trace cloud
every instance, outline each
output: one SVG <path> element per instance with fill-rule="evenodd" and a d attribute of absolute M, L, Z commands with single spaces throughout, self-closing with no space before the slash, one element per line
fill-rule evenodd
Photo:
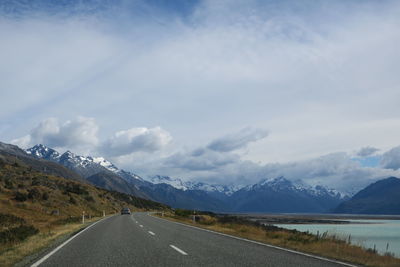
<path fill-rule="evenodd" d="M 397 146 L 384 153 L 383 153 L 380 164 L 383 168 L 396 170 L 400 169 L 400 146 Z"/>
<path fill-rule="evenodd" d="M 372 155 L 376 152 L 380 150 L 377 148 L 371 147 L 369 146 L 361 148 L 357 153 L 357 156 L 362 157 L 367 157 Z"/>
<path fill-rule="evenodd" d="M 80 116 L 73 120 L 69 120 L 62 124 L 59 123 L 58 119 L 54 118 L 49 118 L 42 121 L 34 128 L 31 130 L 30 134 L 20 138 L 12 140 L 12 143 L 25 147 L 37 144 L 43 144 L 51 147 L 62 148 L 95 147 L 98 143 L 98 139 L 97 135 L 98 131 L 98 126 L 93 118 L 82 117 Z"/>
<path fill-rule="evenodd" d="M 240 131 L 236 133 L 227 135 L 223 137 L 217 139 L 211 142 L 207 147 L 212 150 L 222 152 L 226 152 L 233 151 L 238 149 L 243 148 L 252 142 L 255 142 L 266 137 L 268 134 L 268 131 L 261 129 L 245 128 Z"/>
<path fill-rule="evenodd" d="M 246 147 L 249 143 L 254 142 L 266 137 L 268 134 L 266 130 L 247 127 L 237 132 L 223 136 L 212 141 L 206 146 L 194 149 L 176 153 L 166 158 L 164 164 L 176 169 L 176 168 L 188 171 L 215 171 L 227 165 L 235 164 L 241 161 L 240 156 L 231 152 Z"/>
<path fill-rule="evenodd" d="M 349 194 L 353 194 L 376 180 L 386 178 L 390 176 L 400 176 L 400 172 L 388 169 L 365 167 L 358 162 L 352 159 L 352 155 L 344 152 L 332 153 L 307 160 L 284 163 L 275 163 L 261 164 L 245 160 L 238 155 L 230 152 L 219 152 L 204 148 L 194 150 L 183 153 L 177 153 L 167 159 L 162 163 L 169 168 L 159 168 L 163 171 L 176 176 L 183 177 L 197 181 L 205 181 L 211 183 L 245 185 L 257 183 L 262 179 L 283 176 L 292 181 L 300 180 L 309 185 L 322 185 L 342 191 Z"/>
<path fill-rule="evenodd" d="M 114 135 L 103 143 L 100 149 L 102 152 L 109 156 L 122 156 L 131 154 L 137 152 L 154 152 L 160 150 L 170 143 L 172 139 L 171 135 L 166 131 L 160 127 L 149 128 L 142 127 L 138 128 L 133 128 L 126 130 L 116 132 Z"/>
<path fill-rule="evenodd" d="M 169 157 L 165 160 L 165 164 L 173 168 L 179 168 L 188 171 L 208 171 L 215 170 L 221 167 L 226 165 L 235 163 L 239 161 L 239 156 L 231 153 L 222 153 L 205 148 L 200 148 L 195 150 L 184 153 L 177 153 Z"/>
<path fill-rule="evenodd" d="M 153 172 L 153 161 L 163 166 L 163 175 L 180 172 L 180 176 L 227 182 L 236 181 L 245 183 L 280 174 L 333 184 L 341 182 L 347 186 L 359 176 L 360 181 L 389 174 L 398 167 L 395 155 L 387 155 L 381 164 L 389 169 L 361 167 L 345 154 L 330 154 L 335 151 L 354 151 L 370 143 L 383 148 L 394 147 L 400 135 L 400 119 L 392 116 L 399 113 L 400 55 L 398 50 L 400 21 L 398 1 L 310 1 L 306 4 L 302 1 L 191 1 L 190 11 L 169 12 L 182 4 L 174 4 L 166 11 L 158 7 L 167 1 L 138 1 L 92 1 L 76 4 L 55 4 L 50 7 L 27 4 L 23 1 L 9 1 L 1 6 L 0 35 L 4 37 L 0 43 L 0 67 L 1 93 L 0 104 L 1 138 L 27 146 L 38 141 L 59 145 L 73 144 L 78 137 L 68 137 L 62 123 L 48 121 L 28 135 L 24 136 L 36 121 L 53 115 L 62 121 L 80 114 L 91 114 L 101 126 L 105 136 L 110 136 L 118 129 L 125 129 L 135 113 L 135 125 L 160 125 L 172 132 L 181 147 L 198 147 L 200 142 L 206 145 L 195 150 L 167 153 L 159 149 L 166 138 L 142 135 L 143 144 L 138 144 L 128 138 L 128 133 L 99 142 L 96 135 L 78 142 L 93 149 L 110 148 L 107 152 L 126 159 L 124 167 L 135 171 L 143 154 L 147 160 L 141 167 Z M 257 132 L 235 133 L 213 140 L 212 136 L 222 136 L 226 130 L 251 125 L 262 127 L 267 124 L 273 133 L 268 136 L 268 142 L 263 142 Z M 232 155 L 249 145 L 251 149 L 246 155 Z M 168 164 L 162 164 L 168 158 Z"/>

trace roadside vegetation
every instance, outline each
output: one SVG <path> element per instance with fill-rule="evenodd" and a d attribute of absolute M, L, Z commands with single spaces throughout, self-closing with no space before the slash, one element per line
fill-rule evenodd
<path fill-rule="evenodd" d="M 160 210 L 168 210 L 168 207 L 156 202 L 113 191 L 109 191 L 87 184 L 42 173 L 34 170 L 29 166 L 15 159 L 0 156 L 0 266 L 11 266 L 30 254 L 35 253 L 46 247 L 58 238 L 68 235 L 84 227 L 89 223 L 102 218 L 103 214 L 108 215 L 118 213 L 123 206 L 135 211 Z M 85 215 L 85 224 L 82 224 L 83 211 Z"/>
<path fill-rule="evenodd" d="M 324 233 L 319 235 L 315 235 L 308 233 L 295 230 L 290 230 L 271 225 L 264 225 L 257 222 L 250 221 L 240 217 L 227 215 L 218 215 L 211 212 L 200 212 L 196 211 L 194 216 L 193 210 L 176 209 L 174 212 L 166 212 L 158 215 L 170 220 L 177 221 L 218 232 L 253 240 L 273 245 L 307 253 L 348 262 L 367 266 L 390 267 L 395 267 L 400 266 L 400 259 L 390 254 L 380 255 L 376 251 L 351 244 L 346 239 Z"/>

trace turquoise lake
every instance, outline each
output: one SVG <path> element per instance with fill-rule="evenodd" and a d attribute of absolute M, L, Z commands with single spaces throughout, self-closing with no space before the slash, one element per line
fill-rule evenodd
<path fill-rule="evenodd" d="M 277 226 L 289 229 L 295 229 L 303 232 L 307 231 L 315 234 L 319 231 L 320 235 L 327 230 L 329 234 L 335 234 L 340 236 L 343 238 L 347 238 L 351 234 L 351 243 L 360 245 L 366 248 L 374 248 L 374 244 L 379 253 L 386 253 L 387 244 L 389 243 L 388 252 L 394 253 L 396 257 L 400 257 L 400 220 L 348 220 L 355 223 L 351 224 L 275 224 Z"/>

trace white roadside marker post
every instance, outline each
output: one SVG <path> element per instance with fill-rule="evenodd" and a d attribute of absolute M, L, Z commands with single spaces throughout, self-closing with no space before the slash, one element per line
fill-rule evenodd
<path fill-rule="evenodd" d="M 103 217 L 105 217 L 105 210 L 103 210 Z"/>
<path fill-rule="evenodd" d="M 83 211 L 82 214 L 82 224 L 86 223 L 85 222 L 85 211 Z"/>

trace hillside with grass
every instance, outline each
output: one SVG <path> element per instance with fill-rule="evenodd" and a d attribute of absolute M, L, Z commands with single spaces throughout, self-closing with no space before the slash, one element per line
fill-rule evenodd
<path fill-rule="evenodd" d="M 118 213 L 122 207 L 128 207 L 135 211 L 154 210 L 168 210 L 168 207 L 159 203 L 118 192 L 105 190 L 76 180 L 67 179 L 39 171 L 25 161 L 12 156 L 2 154 L 0 158 L 0 266 L 8 266 L 18 260 L 24 255 L 33 253 L 42 247 L 34 245 L 37 244 L 46 244 L 38 241 L 51 240 L 61 233 L 65 234 L 82 227 L 82 217 L 83 211 L 87 221 L 107 215 Z M 34 244 L 31 244 L 29 249 L 21 251 L 17 249 L 30 240 L 36 240 Z"/>

